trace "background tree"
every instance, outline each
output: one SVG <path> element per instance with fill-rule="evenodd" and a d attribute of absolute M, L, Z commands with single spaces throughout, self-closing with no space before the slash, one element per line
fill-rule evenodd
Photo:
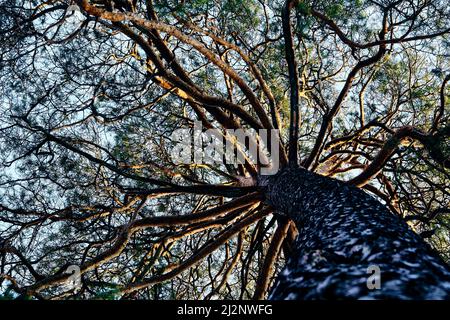
<path fill-rule="evenodd" d="M 376 197 L 449 261 L 449 138 L 448 106 L 450 10 L 446 1 L 432 0 L 404 1 L 265 1 L 261 0 L 123 1 L 56 0 L 44 1 L 0 0 L 0 76 L 1 84 L 0 167 L 0 289 L 5 297 L 166 299 L 171 298 L 265 298 L 286 257 L 296 250 L 294 242 L 298 231 L 295 224 L 266 204 L 262 187 L 241 182 L 258 180 L 261 164 L 248 158 L 245 164 L 235 166 L 224 164 L 180 165 L 173 162 L 171 133 L 178 128 L 192 128 L 200 120 L 205 128 L 230 129 L 279 129 L 281 166 L 301 166 L 311 172 L 345 181 Z M 70 275 L 65 272 L 70 265 L 80 266 L 82 287 L 76 291 L 63 285 Z"/>

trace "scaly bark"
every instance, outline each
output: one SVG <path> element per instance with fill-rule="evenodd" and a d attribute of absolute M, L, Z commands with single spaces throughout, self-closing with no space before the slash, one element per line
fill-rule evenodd
<path fill-rule="evenodd" d="M 363 191 L 340 181 L 318 175 L 302 169 L 286 168 L 274 176 L 260 178 L 259 184 L 265 188 L 266 201 L 280 213 L 294 220 L 299 231 L 296 246 L 285 268 L 280 274 L 270 294 L 271 299 L 450 299 L 450 268 L 400 217 L 393 214 L 381 203 Z M 370 290 L 367 285 L 367 280 L 371 275 L 368 271 L 368 266 L 378 266 L 381 272 L 381 288 Z"/>

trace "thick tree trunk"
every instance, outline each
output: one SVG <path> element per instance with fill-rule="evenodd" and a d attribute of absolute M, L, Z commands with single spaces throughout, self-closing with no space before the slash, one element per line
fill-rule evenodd
<path fill-rule="evenodd" d="M 303 169 L 286 168 L 274 176 L 261 178 L 259 183 L 266 187 L 266 201 L 280 213 L 286 215 L 295 221 L 299 234 L 293 254 L 289 259 L 285 268 L 280 274 L 270 294 L 271 299 L 450 299 L 450 268 L 402 219 L 392 213 L 378 201 L 361 190 L 339 181 L 314 174 Z M 381 280 L 379 289 L 373 288 L 378 280 Z M 381 271 L 377 278 L 377 270 Z"/>

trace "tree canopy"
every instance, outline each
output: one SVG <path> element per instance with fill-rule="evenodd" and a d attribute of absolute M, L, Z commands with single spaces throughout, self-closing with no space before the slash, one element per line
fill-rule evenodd
<path fill-rule="evenodd" d="M 265 204 L 255 182 L 264 164 L 250 157 L 238 166 L 226 163 L 180 164 L 172 160 L 173 132 L 180 128 L 193 131 L 197 120 L 206 129 L 276 129 L 280 147 L 269 151 L 279 153 L 281 166 L 298 165 L 316 173 L 349 182 L 380 199 L 394 214 L 403 218 L 437 250 L 447 262 L 450 258 L 449 180 L 450 156 L 449 88 L 450 74 L 450 8 L 445 0 L 338 0 L 334 1 L 266 0 L 0 0 L 0 294 L 5 297 L 92 299 L 238 299 L 265 298 L 275 276 L 283 266 L 297 232 L 294 225 Z M 75 289 L 67 285 L 69 266 L 79 266 L 82 284 Z"/>

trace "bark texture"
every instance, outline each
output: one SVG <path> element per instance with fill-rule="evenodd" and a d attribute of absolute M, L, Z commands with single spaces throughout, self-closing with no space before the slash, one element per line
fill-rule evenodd
<path fill-rule="evenodd" d="M 302 169 L 286 168 L 274 176 L 261 178 L 259 183 L 266 188 L 266 201 L 282 215 L 286 215 L 295 221 L 299 234 L 294 251 L 271 291 L 270 299 L 450 299 L 450 268 L 401 218 L 393 214 L 381 203 L 361 190 L 346 183 L 312 173 Z M 380 267 L 381 289 L 368 289 L 367 282 L 372 273 L 367 272 L 370 266 Z"/>

